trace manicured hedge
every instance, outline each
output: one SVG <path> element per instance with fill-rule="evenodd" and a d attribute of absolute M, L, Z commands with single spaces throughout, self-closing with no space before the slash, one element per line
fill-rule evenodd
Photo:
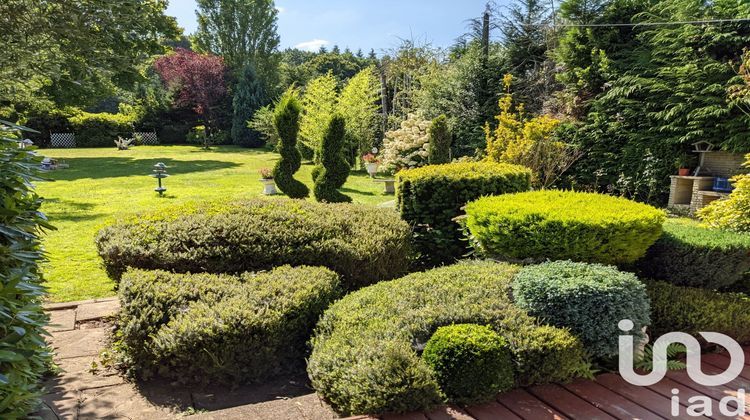
<path fill-rule="evenodd" d="M 555 326 L 570 328 L 571 332 L 580 338 L 589 352 L 595 357 L 607 358 L 617 356 L 618 352 L 618 337 L 621 333 L 618 327 L 618 322 L 623 319 L 630 319 L 635 325 L 634 331 L 642 342 L 643 338 L 641 331 L 643 327 L 649 325 L 649 303 L 644 286 L 634 274 L 620 271 L 614 267 L 596 264 L 576 263 L 568 261 L 556 261 L 537 265 L 527 266 L 520 270 L 513 283 L 513 296 L 517 305 L 545 322 Z"/>
<path fill-rule="evenodd" d="M 515 165 L 485 162 L 457 162 L 440 165 L 431 165 L 419 168 L 401 171 L 397 175 L 397 206 L 403 218 L 414 227 L 416 244 L 422 262 L 427 265 L 435 265 L 452 262 L 463 257 L 469 250 L 467 241 L 464 240 L 460 225 L 452 219 L 464 213 L 462 207 L 470 201 L 483 196 L 526 191 L 530 189 L 531 172 L 527 168 Z"/>
<path fill-rule="evenodd" d="M 671 219 L 665 222 L 663 235 L 649 249 L 645 257 L 638 262 L 638 267 L 644 276 L 667 281 L 674 284 L 712 289 L 720 289 L 728 287 L 750 277 L 750 235 L 715 229 L 701 227 L 698 223 L 689 219 Z"/>
<path fill-rule="evenodd" d="M 539 261 L 548 260 L 568 260 L 612 264 L 631 263 L 644 255 L 646 251 L 661 235 L 665 212 L 644 204 L 638 203 L 622 198 L 599 194 L 551 190 L 486 197 L 469 203 L 466 207 L 466 225 L 477 248 L 481 253 L 506 259 Z"/>
<path fill-rule="evenodd" d="M 74 133 L 77 147 L 114 147 L 114 141 L 120 136 L 126 138 L 132 136 L 135 117 L 130 115 L 120 114 L 81 112 L 69 118 L 69 122 Z"/>
<path fill-rule="evenodd" d="M 471 324 L 457 324 L 438 328 L 426 344 L 422 358 L 434 372 L 440 386 L 450 400 L 462 403 L 474 403 L 492 399 L 498 393 L 511 389 L 514 383 L 511 353 L 505 340 L 490 327 Z"/>
<path fill-rule="evenodd" d="M 308 363 L 308 373 L 315 389 L 342 414 L 375 414 L 427 409 L 442 402 L 446 397 L 435 372 L 420 356 L 420 351 L 439 327 L 459 323 L 470 323 L 489 326 L 507 341 L 514 361 L 516 383 L 526 384 L 542 381 L 563 381 L 587 372 L 583 347 L 567 330 L 538 325 L 535 320 L 513 304 L 509 297 L 511 281 L 518 268 L 504 263 L 477 262 L 459 264 L 408 275 L 400 279 L 376 284 L 347 295 L 328 309 L 317 326 L 312 342 L 313 350 Z"/>
<path fill-rule="evenodd" d="M 306 343 L 319 316 L 341 293 L 338 276 L 330 270 L 319 267 L 297 267 L 281 266 L 272 271 L 257 274 L 247 273 L 237 276 L 206 274 L 178 274 L 159 271 L 129 270 L 123 277 L 119 293 L 122 306 L 119 316 L 118 346 L 125 355 L 124 361 L 139 377 L 146 378 L 156 374 L 182 382 L 238 383 L 259 381 L 280 373 L 302 368 L 304 361 Z"/>
<path fill-rule="evenodd" d="M 723 333 L 731 337 L 742 344 L 750 344 L 750 299 L 747 295 L 739 293 L 723 293 L 705 289 L 677 286 L 666 282 L 650 280 L 646 282 L 648 294 L 651 302 L 651 320 L 650 333 L 652 340 L 666 333 L 674 331 L 680 331 L 699 337 L 698 333 L 703 331 Z"/>
<path fill-rule="evenodd" d="M 236 273 L 268 269 L 283 264 L 325 266 L 340 274 L 346 288 L 353 289 L 382 280 L 391 279 L 406 272 L 411 262 L 410 228 L 394 211 L 359 205 L 335 204 L 322 204 L 286 199 L 263 200 L 259 199 L 232 203 L 203 203 L 174 208 L 165 213 L 141 215 L 103 229 L 96 238 L 99 253 L 110 276 L 116 281 L 127 267 L 168 270 L 182 272 Z"/>

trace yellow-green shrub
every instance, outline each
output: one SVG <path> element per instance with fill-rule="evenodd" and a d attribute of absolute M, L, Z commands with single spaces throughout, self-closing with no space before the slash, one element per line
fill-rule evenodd
<path fill-rule="evenodd" d="M 735 188 L 731 193 L 727 199 L 715 200 L 699 211 L 698 215 L 707 226 L 742 232 L 750 232 L 750 174 L 735 176 L 732 181 Z M 750 154 L 747 154 L 744 166 L 750 169 Z"/>
<path fill-rule="evenodd" d="M 664 212 L 648 205 L 634 202 L 626 199 L 601 194 L 548 190 L 481 198 L 468 204 L 466 208 L 466 225 L 477 248 L 483 254 L 514 260 L 553 260 L 568 259 L 581 262 L 595 262 L 609 264 L 632 263 L 644 255 L 649 246 L 660 237 L 665 216 Z"/>
<path fill-rule="evenodd" d="M 413 226 L 415 233 L 415 243 L 424 263 L 431 265 L 450 262 L 459 259 L 468 252 L 467 242 L 463 238 L 460 225 L 452 219 L 462 214 L 462 207 L 467 203 L 482 196 L 518 192 L 530 189 L 531 171 L 521 166 L 488 162 L 457 162 L 440 165 L 433 165 L 402 171 L 397 174 L 397 206 L 403 218 Z"/>
<path fill-rule="evenodd" d="M 114 142 L 119 136 L 126 137 L 130 137 L 133 132 L 133 125 L 135 121 L 135 116 L 126 114 L 96 113 L 80 112 L 68 119 L 75 136 L 77 147 L 114 147 Z"/>

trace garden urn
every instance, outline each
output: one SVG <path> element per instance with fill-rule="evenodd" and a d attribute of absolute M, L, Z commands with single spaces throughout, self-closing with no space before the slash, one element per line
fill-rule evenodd
<path fill-rule="evenodd" d="M 372 162 L 364 164 L 368 173 L 371 177 L 374 177 L 377 172 L 379 165 L 377 162 Z"/>
<path fill-rule="evenodd" d="M 269 179 L 264 178 L 260 180 L 264 184 L 264 189 L 263 194 L 266 195 L 273 195 L 277 194 L 276 186 L 274 181 L 275 180 L 271 178 Z"/>

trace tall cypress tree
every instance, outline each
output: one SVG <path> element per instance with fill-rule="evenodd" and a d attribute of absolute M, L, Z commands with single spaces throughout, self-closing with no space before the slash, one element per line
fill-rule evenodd
<path fill-rule="evenodd" d="M 231 135 L 234 144 L 246 147 L 262 147 L 263 141 L 259 133 L 251 129 L 247 126 L 249 120 L 251 120 L 255 112 L 265 104 L 266 96 L 262 84 L 258 79 L 257 75 L 252 65 L 246 65 L 235 90 L 233 101 L 233 115 Z"/>

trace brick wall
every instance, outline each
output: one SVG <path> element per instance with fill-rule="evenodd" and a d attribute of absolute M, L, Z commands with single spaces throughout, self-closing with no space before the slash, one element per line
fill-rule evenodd
<path fill-rule="evenodd" d="M 730 177 L 735 175 L 741 171 L 744 160 L 744 155 L 722 151 L 713 151 L 705 153 L 701 174 L 705 174 L 705 171 L 709 171 L 712 175 L 724 177 Z"/>

